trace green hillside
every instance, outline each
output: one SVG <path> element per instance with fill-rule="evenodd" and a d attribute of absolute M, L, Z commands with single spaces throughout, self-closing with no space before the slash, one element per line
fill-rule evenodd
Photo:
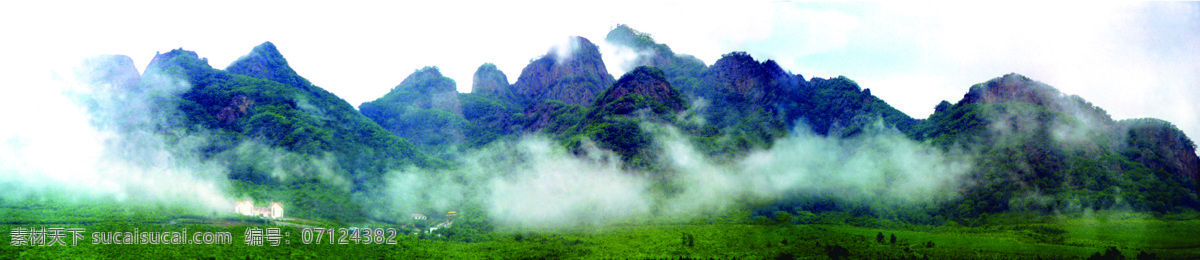
<path fill-rule="evenodd" d="M 266 41 L 221 70 L 194 52 L 178 49 L 158 54 L 140 75 L 129 57 L 110 54 L 86 60 L 73 76 L 91 85 L 72 99 L 88 116 L 99 144 L 81 144 L 81 149 L 99 149 L 96 167 L 109 168 L 86 180 L 111 192 L 49 190 L 57 179 L 0 183 L 0 188 L 14 190 L 0 197 L 0 228 L 17 232 L 29 227 L 86 228 L 90 240 L 106 231 L 199 231 L 232 233 L 233 245 L 135 245 L 23 246 L 15 234 L 1 240 L 0 258 L 128 258 L 135 257 L 198 258 L 707 259 L 1143 259 L 1200 257 L 1200 242 L 1190 238 L 1200 231 L 1200 163 L 1194 142 L 1170 122 L 1152 118 L 1116 119 L 1090 102 L 1014 72 L 967 87 L 961 100 L 937 103 L 931 116 L 920 120 L 904 114 L 849 77 L 808 78 L 745 52 L 730 52 L 709 64 L 655 41 L 650 34 L 619 24 L 598 45 L 583 37 L 572 37 L 570 50 L 554 49 L 531 59 L 513 84 L 495 64 L 485 63 L 474 74 L 470 93 L 458 93 L 458 83 L 433 66 L 394 75 L 399 82 L 381 97 L 355 107 L 294 72 L 276 45 Z M 601 46 L 635 50 L 622 75 L 610 75 Z M 261 227 L 287 233 L 276 246 L 244 244 Z M 279 201 L 284 217 L 271 217 L 273 208 L 253 207 L 254 215 L 235 211 L 233 202 L 245 200 L 259 206 Z M 24 162 L 6 162 L 0 170 L 34 176 Z M 313 238 L 314 234 L 334 236 L 339 228 L 346 245 Z M 143 190 L 179 189 L 166 200 Z M 14 137 L 8 146 L 19 147 L 30 144 Z M 193 198 L 188 191 L 216 191 Z"/>

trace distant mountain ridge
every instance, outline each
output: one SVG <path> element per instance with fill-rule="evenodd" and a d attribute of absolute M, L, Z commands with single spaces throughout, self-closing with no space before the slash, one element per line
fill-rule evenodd
<path fill-rule="evenodd" d="M 1196 193 L 1200 186 L 1197 176 L 1195 145 L 1180 131 L 1165 120 L 1139 119 L 1115 121 L 1103 110 L 1077 96 L 1068 96 L 1047 85 L 1013 73 L 972 86 L 960 101 L 952 105 L 944 100 L 929 119 L 921 121 L 908 135 L 943 146 L 968 145 L 978 150 L 980 165 L 990 165 L 979 170 L 975 178 L 1009 180 L 982 182 L 967 192 L 967 200 L 977 202 L 969 210 L 958 214 L 973 214 L 1033 208 L 1047 210 L 1046 205 L 1024 205 L 1029 193 L 1056 194 L 1055 203 L 1066 203 L 1071 200 L 1096 208 L 1112 207 L 1118 202 L 1131 204 L 1134 208 L 1161 212 L 1172 211 L 1177 207 L 1195 208 L 1200 206 Z M 1003 203 L 978 204 L 979 201 L 995 201 L 999 198 Z"/>
<path fill-rule="evenodd" d="M 237 60 L 226 70 L 214 69 L 194 52 L 178 49 L 156 55 L 145 70 L 145 75 L 182 80 L 189 87 L 170 102 L 177 103 L 181 118 L 174 119 L 178 131 L 207 137 L 201 149 L 202 155 L 228 163 L 229 178 L 235 182 L 239 192 L 260 194 L 276 198 L 288 205 L 303 210 L 293 211 L 299 217 L 350 220 L 361 220 L 366 217 L 359 204 L 351 198 L 353 193 L 368 192 L 381 181 L 386 172 L 403 167 L 444 167 L 444 163 L 421 152 L 411 143 L 390 133 L 340 98 L 296 75 L 272 43 L 267 42 L 254 48 L 250 54 Z M 148 87 L 158 83 L 150 81 Z"/>
<path fill-rule="evenodd" d="M 552 49 L 528 63 L 514 83 L 493 64 L 484 63 L 476 71 L 471 93 L 457 93 L 456 83 L 432 66 L 410 72 L 384 96 L 355 107 L 296 74 L 274 43 L 264 42 L 223 70 L 215 69 L 194 52 L 178 49 L 156 55 L 141 76 L 126 56 L 100 57 L 87 61 L 108 69 L 81 72 L 109 85 L 104 91 L 146 91 L 148 75 L 162 75 L 185 81 L 191 87 L 174 97 L 182 117 L 172 126 L 183 132 L 211 135 L 213 140 L 203 146 L 204 156 L 230 160 L 230 177 L 248 193 L 260 189 L 329 191 L 337 196 L 295 195 L 289 203 L 328 210 L 310 213 L 313 217 L 361 219 L 365 214 L 349 197 L 372 194 L 385 173 L 399 169 L 452 167 L 462 153 L 532 133 L 548 136 L 580 157 L 599 148 L 618 155 L 623 167 L 664 176 L 671 170 L 659 157 L 663 152 L 650 125 L 671 126 L 706 156 L 726 161 L 766 149 L 799 131 L 840 140 L 869 136 L 880 126 L 925 145 L 947 150 L 961 149 L 972 153 L 975 163 L 969 184 L 961 189 L 962 197 L 934 209 L 939 216 L 954 217 L 1023 210 L 1048 212 L 1070 203 L 1098 209 L 1118 206 L 1157 212 L 1176 212 L 1186 208 L 1200 208 L 1200 164 L 1193 141 L 1167 121 L 1152 119 L 1114 120 L 1103 110 L 1077 96 L 1066 95 L 1048 85 L 1014 73 L 971 86 L 959 102 L 942 101 L 927 119 L 915 119 L 897 110 L 848 77 L 810 78 L 788 71 L 772 60 L 758 61 L 745 52 L 729 52 L 709 66 L 691 56 L 679 54 L 645 34 L 621 24 L 607 35 L 606 42 L 641 53 L 627 73 L 616 78 L 609 74 L 598 46 L 583 37 L 573 37 L 570 50 Z M 287 172 L 296 175 L 285 180 L 273 176 L 273 169 L 251 161 L 245 151 L 250 143 L 322 160 L 308 160 Z M 322 174 L 348 180 L 342 191 Z"/>

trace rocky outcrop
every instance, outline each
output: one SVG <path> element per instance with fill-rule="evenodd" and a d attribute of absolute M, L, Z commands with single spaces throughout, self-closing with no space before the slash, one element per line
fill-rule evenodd
<path fill-rule="evenodd" d="M 721 127 L 727 126 L 740 120 L 739 118 L 761 111 L 773 115 L 782 115 L 804 100 L 795 92 L 803 83 L 783 70 L 773 61 L 758 62 L 745 52 L 735 52 L 725 55 L 711 66 L 702 71 L 699 87 L 690 88 L 679 87 L 686 97 L 693 98 L 701 98 L 707 100 L 711 105 L 702 111 L 710 121 Z"/>
<path fill-rule="evenodd" d="M 534 61 L 523 69 L 519 78 L 512 88 L 515 99 L 523 105 L 527 106 L 545 99 L 559 100 L 568 104 L 585 106 L 592 103 L 595 97 L 613 82 L 613 77 L 608 73 L 597 46 L 585 38 L 581 37 L 572 37 L 569 46 L 562 46 L 551 49 L 546 55 Z"/>
<path fill-rule="evenodd" d="M 964 96 L 960 103 L 968 104 L 973 103 L 993 103 L 1016 102 L 1024 102 L 1048 107 L 1053 106 L 1057 106 L 1057 101 L 1064 95 L 1057 90 L 1040 82 L 1034 81 L 1022 75 L 1011 73 L 1006 75 L 993 79 L 981 84 L 973 86 Z"/>
<path fill-rule="evenodd" d="M 195 52 L 178 48 L 165 53 L 157 53 L 151 60 L 144 71 L 143 75 L 147 76 L 154 75 L 158 75 L 162 73 L 166 73 L 175 74 L 172 76 L 177 76 L 189 79 L 193 77 L 199 77 L 207 71 L 213 68 L 207 63 L 207 59 L 200 58 Z"/>
<path fill-rule="evenodd" d="M 1073 95 L 1069 96 L 1046 84 L 1032 80 L 1020 74 L 1011 73 L 974 86 L 966 93 L 958 105 L 977 103 L 990 103 L 1023 102 L 1038 105 L 1074 116 L 1090 124 L 1111 128 L 1115 123 L 1106 112 L 1077 96 Z"/>
<path fill-rule="evenodd" d="M 168 63 L 169 61 L 178 57 L 184 56 L 196 59 L 200 59 L 197 53 L 193 51 L 186 50 L 179 48 L 180 49 L 175 49 L 165 53 L 158 52 L 147 65 L 147 72 L 151 68 L 155 68 L 160 67 Z"/>
<path fill-rule="evenodd" d="M 1167 121 L 1155 119 L 1131 119 L 1118 122 L 1121 133 L 1127 138 L 1122 150 L 1132 159 L 1150 167 L 1182 175 L 1196 184 L 1195 190 L 1200 193 L 1200 160 L 1195 151 L 1195 144 L 1184 133 Z"/>
<path fill-rule="evenodd" d="M 274 44 L 268 41 L 254 47 L 252 51 L 229 65 L 225 70 L 231 73 L 249 76 L 273 81 L 305 89 L 312 84 L 308 81 L 301 77 L 289 66 L 287 61 L 278 50 Z"/>
<path fill-rule="evenodd" d="M 506 75 L 501 71 L 493 63 L 485 63 L 478 68 L 473 77 L 472 88 L 471 93 L 477 93 L 497 97 L 501 96 L 509 90 L 509 83 Z"/>
<path fill-rule="evenodd" d="M 627 47 L 636 52 L 637 56 L 630 64 L 628 68 L 622 68 L 629 70 L 641 66 L 646 66 L 657 67 L 661 69 L 679 66 L 700 67 L 704 66 L 703 62 L 691 55 L 680 55 L 671 50 L 669 46 L 655 42 L 650 35 L 636 30 L 626 25 L 622 24 L 611 30 L 605 37 L 605 41 L 615 45 Z"/>
<path fill-rule="evenodd" d="M 656 68 L 643 66 L 627 73 L 610 88 L 604 92 L 596 102 L 595 107 L 617 115 L 626 114 L 642 109 L 652 109 L 655 113 L 676 112 L 684 110 L 686 103 L 678 91 L 669 84 L 664 77 L 662 71 Z"/>
<path fill-rule="evenodd" d="M 229 100 L 228 104 L 217 113 L 216 117 L 223 125 L 232 125 L 240 119 L 250 113 L 250 109 L 254 106 L 255 102 L 244 95 L 236 95 Z"/>
<path fill-rule="evenodd" d="M 373 102 L 397 103 L 419 109 L 440 109 L 455 114 L 461 115 L 462 111 L 455 82 L 451 79 L 442 75 L 437 67 L 426 67 L 416 71 L 409 75 L 383 97 Z"/>
<path fill-rule="evenodd" d="M 749 55 L 743 52 L 736 52 L 725 55 L 705 71 L 705 77 L 712 88 L 718 95 L 727 96 L 734 102 L 740 102 L 753 105 L 760 104 L 767 104 L 778 99 L 788 97 L 789 87 L 798 85 L 797 80 L 781 68 L 773 61 L 757 62 Z"/>

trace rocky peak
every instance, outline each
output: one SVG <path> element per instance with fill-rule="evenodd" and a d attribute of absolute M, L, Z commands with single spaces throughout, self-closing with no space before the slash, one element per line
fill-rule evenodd
<path fill-rule="evenodd" d="M 679 55 L 673 52 L 668 45 L 657 43 L 649 34 L 638 31 L 622 23 L 610 31 L 605 37 L 605 41 L 611 44 L 630 48 L 638 54 L 637 58 L 632 62 L 632 66 L 623 69 L 630 69 L 640 66 L 649 66 L 663 68 L 673 66 L 679 66 L 685 64 L 692 66 L 703 67 L 703 62 L 693 56 L 687 55 Z"/>
<path fill-rule="evenodd" d="M 624 24 L 620 24 L 609 32 L 604 39 L 610 43 L 621 44 L 629 46 L 637 46 L 639 42 L 644 42 L 644 40 L 650 40 L 649 35 L 639 32 Z M 640 38 L 644 36 L 646 38 Z"/>
<path fill-rule="evenodd" d="M 937 113 L 942 112 L 952 107 L 952 104 L 948 101 L 944 100 L 939 103 L 939 104 L 935 106 L 935 112 L 933 113 Z"/>
<path fill-rule="evenodd" d="M 407 88 L 422 93 L 445 92 L 456 91 L 456 83 L 451 79 L 443 75 L 437 67 L 428 66 L 417 70 L 405 77 L 400 84 L 394 87 L 392 91 L 399 91 Z"/>
<path fill-rule="evenodd" d="M 254 47 L 250 53 L 241 57 L 226 68 L 226 71 L 236 74 L 244 75 L 274 81 L 304 89 L 312 83 L 299 76 L 289 65 L 287 61 L 279 51 L 274 44 L 268 41 Z"/>
<path fill-rule="evenodd" d="M 149 68 L 155 65 L 160 65 L 164 62 L 174 59 L 178 57 L 186 57 L 196 59 L 201 59 L 196 52 L 192 51 L 185 50 L 181 48 L 177 48 L 166 53 L 158 53 L 153 57 L 151 61 L 147 66 Z"/>
<path fill-rule="evenodd" d="M 1089 123 L 1107 127 L 1112 127 L 1114 123 L 1106 111 L 1094 106 L 1080 97 L 1073 95 L 1069 96 L 1062 93 L 1053 87 L 1016 73 L 1011 73 L 973 86 L 958 104 L 1021 102 L 1038 105 L 1073 116 Z"/>
<path fill-rule="evenodd" d="M 508 77 L 492 63 L 485 63 L 478 68 L 473 77 L 472 88 L 472 93 L 477 93 L 494 96 L 499 96 L 509 89 Z"/>
<path fill-rule="evenodd" d="M 662 71 L 656 68 L 641 66 L 622 76 L 613 86 L 603 93 L 596 102 L 596 106 L 617 114 L 626 114 L 641 109 L 651 108 L 659 113 L 671 111 L 675 112 L 682 111 L 685 106 L 685 102 L 678 91 L 667 82 Z"/>
<path fill-rule="evenodd" d="M 613 77 L 608 74 L 597 46 L 585 38 L 581 37 L 572 37 L 569 51 L 553 48 L 545 55 L 525 67 L 513 88 L 514 93 L 521 103 L 527 105 L 546 99 L 558 100 L 573 105 L 586 105 L 592 103 L 595 96 L 602 91 L 613 82 Z"/>
<path fill-rule="evenodd" d="M 1053 105 L 1062 94 L 1056 89 L 1040 82 L 1034 81 L 1022 75 L 1014 73 L 1012 73 L 990 80 L 984 83 L 973 86 L 965 96 L 961 102 L 968 104 L 973 103 L 989 103 L 1022 102 L 1045 106 Z"/>
<path fill-rule="evenodd" d="M 396 102 L 408 104 L 416 108 L 425 109 L 441 109 L 452 113 L 461 115 L 461 107 L 458 97 L 456 83 L 451 79 L 442 75 L 437 67 L 426 67 L 415 71 L 407 77 L 380 100 L 387 102 Z"/>
<path fill-rule="evenodd" d="M 752 104 L 765 104 L 783 96 L 788 91 L 788 87 L 796 84 L 797 79 L 785 71 L 773 61 L 759 62 L 745 52 L 735 52 L 725 55 L 714 63 L 705 73 L 711 87 L 721 95 L 728 95 L 734 98 L 733 100 L 740 100 Z"/>
<path fill-rule="evenodd" d="M 178 48 L 165 53 L 157 53 L 152 59 L 144 71 L 145 76 L 164 72 L 173 67 L 183 70 L 177 72 L 185 72 L 198 69 L 211 69 L 206 60 L 201 58 L 194 52 L 185 50 Z"/>

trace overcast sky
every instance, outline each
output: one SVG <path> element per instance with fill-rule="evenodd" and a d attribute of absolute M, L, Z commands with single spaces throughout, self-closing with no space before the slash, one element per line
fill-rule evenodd
<path fill-rule="evenodd" d="M 513 82 L 527 63 L 573 34 L 600 42 L 607 31 L 621 23 L 651 34 L 658 42 L 670 45 L 676 52 L 695 55 L 710 65 L 725 52 L 746 51 L 761 60 L 774 59 L 786 69 L 812 78 L 845 75 L 895 107 L 915 118 L 926 118 L 940 100 L 958 101 L 971 85 L 1014 71 L 1079 96 L 1107 110 L 1116 119 L 1152 117 L 1170 120 L 1195 140 L 1200 134 L 1200 18 L 1200 3 L 1073 4 L 920 2 L 899 4 L 758 2 L 714 3 L 635 1 L 542 2 L 515 4 L 506 1 L 398 3 L 327 1 L 314 4 L 289 2 L 194 1 L 190 3 L 136 2 L 105 2 L 12 1 L 0 4 L 0 84 L 6 95 L 19 94 L 51 75 L 51 70 L 96 54 L 129 54 L 141 70 L 156 53 L 182 47 L 208 59 L 212 66 L 222 68 L 264 41 L 273 41 L 300 75 L 356 105 L 383 95 L 413 71 L 425 66 L 439 66 L 444 74 L 456 80 L 460 91 L 469 92 L 472 72 L 484 62 L 496 63 Z"/>

